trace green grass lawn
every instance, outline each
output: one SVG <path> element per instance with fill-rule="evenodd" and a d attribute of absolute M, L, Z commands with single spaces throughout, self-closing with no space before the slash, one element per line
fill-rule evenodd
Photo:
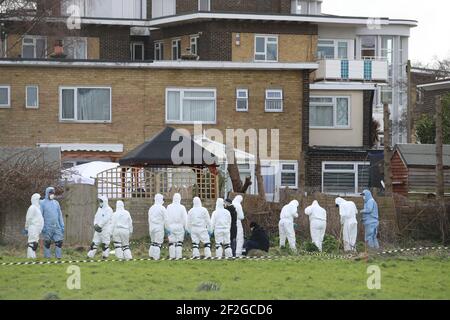
<path fill-rule="evenodd" d="M 371 259 L 367 262 L 363 260 L 358 261 L 344 260 L 322 260 L 311 257 L 295 257 L 294 261 L 287 260 L 265 261 L 164 261 L 120 262 L 78 264 L 81 270 L 81 290 L 69 290 L 66 286 L 68 265 L 0 266 L 0 299 L 44 299 L 51 296 L 63 299 L 250 299 L 254 300 L 263 299 L 450 299 L 450 261 L 448 253 L 420 257 L 407 257 Z M 366 284 L 368 276 L 367 267 L 375 264 L 381 268 L 381 290 L 369 290 Z M 15 261 L 25 261 L 15 255 L 0 249 L 0 262 Z M 212 291 L 199 290 L 199 286 L 205 282 L 216 283 L 219 287 Z M 66 255 L 70 258 L 79 258 L 83 254 L 68 251 Z M 144 248 L 141 252 L 136 252 L 136 257 L 145 257 Z"/>

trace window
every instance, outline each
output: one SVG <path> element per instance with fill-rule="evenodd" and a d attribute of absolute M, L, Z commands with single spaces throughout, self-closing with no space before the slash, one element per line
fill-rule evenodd
<path fill-rule="evenodd" d="M 255 61 L 270 62 L 278 62 L 278 36 L 264 36 L 256 35 L 255 38 Z"/>
<path fill-rule="evenodd" d="M 301 0 L 292 0 L 291 3 L 291 13 L 294 14 L 301 14 L 302 12 Z"/>
<path fill-rule="evenodd" d="M 283 187 L 296 188 L 298 187 L 297 178 L 298 169 L 297 168 L 298 164 L 296 163 L 281 163 L 281 186 Z"/>
<path fill-rule="evenodd" d="M 10 101 L 10 86 L 0 85 L 0 108 L 8 108 L 11 106 Z"/>
<path fill-rule="evenodd" d="M 152 0 L 152 18 L 156 18 L 166 16 L 171 16 L 176 14 L 176 0 Z"/>
<path fill-rule="evenodd" d="M 313 128 L 350 128 L 350 97 L 310 97 L 310 126 Z"/>
<path fill-rule="evenodd" d="M 237 89 L 236 92 L 236 111 L 238 111 L 243 112 L 248 111 L 248 89 Z"/>
<path fill-rule="evenodd" d="M 337 40 L 318 40 L 318 59 L 349 59 L 348 41 L 342 40 L 343 41 Z"/>
<path fill-rule="evenodd" d="M 210 0 L 198 0 L 198 10 L 201 11 L 210 11 Z"/>
<path fill-rule="evenodd" d="M 352 195 L 361 193 L 364 189 L 368 188 L 369 180 L 369 172 L 370 164 L 363 162 L 359 163 L 349 162 L 322 162 L 322 192 L 331 194 Z"/>
<path fill-rule="evenodd" d="M 144 53 L 144 43 L 140 42 L 134 42 L 132 43 L 131 44 L 131 59 L 134 61 L 143 61 L 145 60 Z"/>
<path fill-rule="evenodd" d="M 63 42 L 64 52 L 67 56 L 68 59 L 78 59 L 82 60 L 87 59 L 87 39 L 85 38 L 67 37 L 69 38 L 64 38 Z"/>
<path fill-rule="evenodd" d="M 190 123 L 199 122 L 212 124 L 216 123 L 216 89 L 186 89 L 170 88 L 166 90 L 166 122 L 171 123 Z"/>
<path fill-rule="evenodd" d="M 39 93 L 38 86 L 27 86 L 26 89 L 26 108 L 38 108 L 39 106 Z"/>
<path fill-rule="evenodd" d="M 283 110 L 283 91 L 281 90 L 266 90 L 265 109 L 266 112 L 282 112 Z"/>
<path fill-rule="evenodd" d="M 40 58 L 42 59 L 47 57 L 47 41 L 45 37 L 27 36 L 25 36 L 22 41 L 22 58 L 34 59 L 35 58 Z"/>
<path fill-rule="evenodd" d="M 180 60 L 181 58 L 181 40 L 179 39 L 175 39 L 177 40 L 172 40 L 172 60 Z"/>
<path fill-rule="evenodd" d="M 163 42 L 156 42 L 154 46 L 154 60 L 164 60 L 164 46 Z"/>
<path fill-rule="evenodd" d="M 199 36 L 197 35 L 190 37 L 190 53 L 193 55 L 198 55 L 198 42 Z"/>
<path fill-rule="evenodd" d="M 392 82 L 393 72 L 393 59 L 394 55 L 393 46 L 393 37 L 387 37 L 383 36 L 381 42 L 381 57 L 387 60 L 388 62 L 389 82 Z"/>
<path fill-rule="evenodd" d="M 375 58 L 376 56 L 376 43 L 377 37 L 375 36 L 363 36 L 360 38 L 361 42 L 361 56 L 363 59 L 366 58 Z"/>
<path fill-rule="evenodd" d="M 86 87 L 60 87 L 60 121 L 93 122 L 111 122 L 111 88 L 99 87 L 100 88 Z"/>

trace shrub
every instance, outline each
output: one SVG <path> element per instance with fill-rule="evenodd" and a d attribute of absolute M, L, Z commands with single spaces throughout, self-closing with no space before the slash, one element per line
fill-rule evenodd
<path fill-rule="evenodd" d="M 337 239 L 334 236 L 330 235 L 325 235 L 324 240 L 322 246 L 323 252 L 329 253 L 333 253 L 339 250 L 339 243 Z"/>
<path fill-rule="evenodd" d="M 319 250 L 315 244 L 311 242 L 308 241 L 304 243 L 304 250 L 308 252 L 319 252 Z"/>

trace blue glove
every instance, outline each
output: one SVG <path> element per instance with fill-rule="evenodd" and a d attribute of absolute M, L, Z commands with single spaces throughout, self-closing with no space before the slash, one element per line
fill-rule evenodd
<path fill-rule="evenodd" d="M 170 235 L 170 231 L 168 229 L 164 229 L 165 235 L 165 236 L 169 236 Z"/>
<path fill-rule="evenodd" d="M 24 229 L 24 231 L 23 229 L 21 233 L 26 236 L 28 235 L 28 230 Z"/>

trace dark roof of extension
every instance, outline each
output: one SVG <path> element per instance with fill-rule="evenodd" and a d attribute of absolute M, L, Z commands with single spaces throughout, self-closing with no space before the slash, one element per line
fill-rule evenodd
<path fill-rule="evenodd" d="M 401 158 L 407 167 L 436 167 L 436 145 L 426 144 L 398 144 L 396 147 L 396 151 L 398 151 Z M 443 150 L 443 162 L 445 167 L 450 167 L 450 145 L 444 145 Z"/>

